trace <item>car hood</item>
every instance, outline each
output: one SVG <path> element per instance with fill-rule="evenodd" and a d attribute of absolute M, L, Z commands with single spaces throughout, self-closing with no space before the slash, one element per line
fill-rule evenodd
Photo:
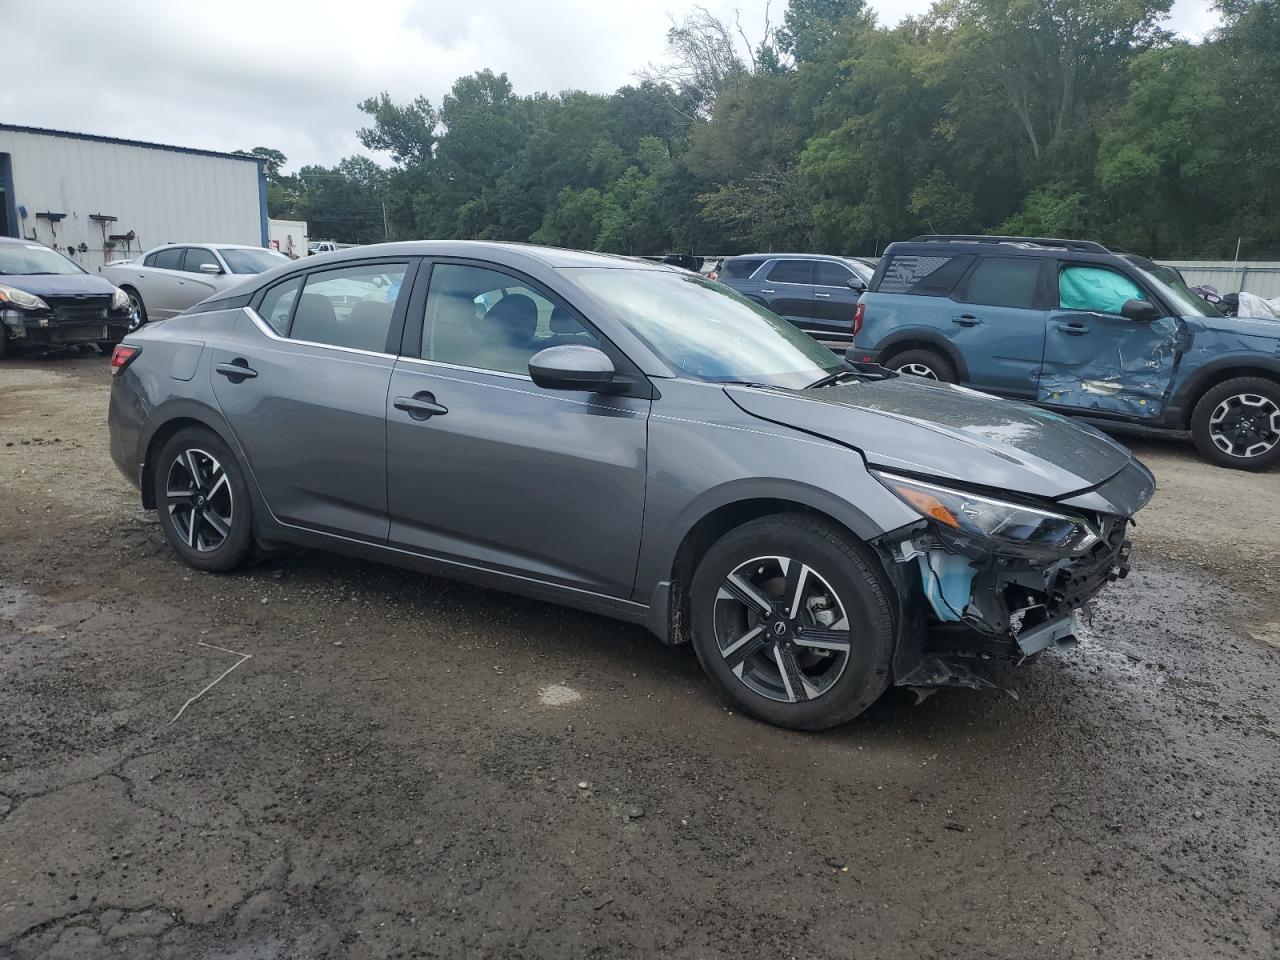
<path fill-rule="evenodd" d="M 107 279 L 98 274 L 82 274 L 20 275 L 0 274 L 0 283 L 18 289 L 36 296 L 66 296 L 104 294 L 111 294 L 115 288 Z"/>
<path fill-rule="evenodd" d="M 963 387 L 905 376 L 876 381 L 857 382 L 801 391 L 731 386 L 725 390 L 736 405 L 755 417 L 799 429 L 860 450 L 870 465 L 1053 499 L 1062 498 L 1096 486 L 1115 476 L 1133 461 L 1127 449 L 1092 428 L 1049 411 L 983 394 Z"/>

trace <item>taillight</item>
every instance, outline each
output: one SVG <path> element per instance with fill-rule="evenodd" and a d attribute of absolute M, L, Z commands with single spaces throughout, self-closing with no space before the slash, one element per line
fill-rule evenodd
<path fill-rule="evenodd" d="M 865 314 L 865 306 L 861 301 L 856 305 L 853 317 L 853 326 L 852 330 L 855 337 L 861 330 L 863 326 Z"/>
<path fill-rule="evenodd" d="M 112 376 L 118 376 L 141 352 L 141 348 L 118 343 L 114 348 L 110 361 Z"/>

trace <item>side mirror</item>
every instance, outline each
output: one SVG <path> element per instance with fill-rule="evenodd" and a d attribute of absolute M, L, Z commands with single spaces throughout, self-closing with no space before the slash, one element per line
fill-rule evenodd
<path fill-rule="evenodd" d="M 1136 299 L 1128 299 L 1121 307 L 1121 316 L 1136 322 L 1149 322 L 1160 319 L 1161 314 L 1156 305 L 1148 301 Z"/>
<path fill-rule="evenodd" d="M 852 277 L 847 282 L 847 286 L 857 293 L 863 293 L 868 289 L 867 284 L 861 279 L 857 277 Z"/>
<path fill-rule="evenodd" d="M 546 389 L 595 391 L 612 382 L 615 375 L 615 368 L 609 357 L 596 347 L 581 345 L 560 345 L 546 348 L 533 356 L 529 362 L 529 373 L 535 384 Z"/>
<path fill-rule="evenodd" d="M 199 272 L 206 274 L 220 274 L 224 271 L 216 264 L 207 262 L 199 265 Z"/>

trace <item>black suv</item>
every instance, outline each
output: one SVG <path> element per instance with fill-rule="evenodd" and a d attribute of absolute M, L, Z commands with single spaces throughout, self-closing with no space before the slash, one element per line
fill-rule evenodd
<path fill-rule="evenodd" d="M 874 271 L 874 265 L 862 260 L 815 254 L 770 253 L 745 255 L 728 258 L 714 278 L 781 315 L 818 340 L 843 347 L 852 342 L 854 310 Z"/>
<path fill-rule="evenodd" d="M 1177 271 L 1132 254 L 1121 254 L 1094 242 L 1041 238 L 985 236 L 925 236 L 889 245 L 858 308 L 849 360 L 880 363 L 900 372 L 971 385 L 988 392 L 1099 420 L 1191 432 L 1201 455 L 1222 466 L 1256 470 L 1280 462 L 1280 324 L 1267 320 L 1227 317 L 1188 289 Z"/>

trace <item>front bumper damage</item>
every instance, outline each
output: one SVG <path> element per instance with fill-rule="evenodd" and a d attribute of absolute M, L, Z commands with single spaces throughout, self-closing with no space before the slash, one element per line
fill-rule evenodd
<path fill-rule="evenodd" d="M 0 324 L 4 325 L 9 343 L 16 347 L 54 347 L 88 343 L 119 342 L 128 332 L 132 318 L 129 310 L 117 311 L 96 303 L 92 304 L 68 306 L 58 305 L 46 310 L 0 309 Z"/>
<path fill-rule="evenodd" d="M 959 533 L 927 520 L 885 536 L 877 543 L 886 569 L 898 588 L 900 637 L 894 662 L 894 683 L 921 692 L 942 686 L 1009 689 L 1006 683 L 996 679 L 1000 665 L 1019 665 L 1039 657 L 1045 650 L 1069 648 L 1076 642 L 1077 617 L 1088 612 L 1088 603 L 1107 583 L 1128 576 L 1131 541 L 1125 536 L 1129 518 L 1098 517 L 1099 539 L 1083 555 L 1051 558 Z"/>

